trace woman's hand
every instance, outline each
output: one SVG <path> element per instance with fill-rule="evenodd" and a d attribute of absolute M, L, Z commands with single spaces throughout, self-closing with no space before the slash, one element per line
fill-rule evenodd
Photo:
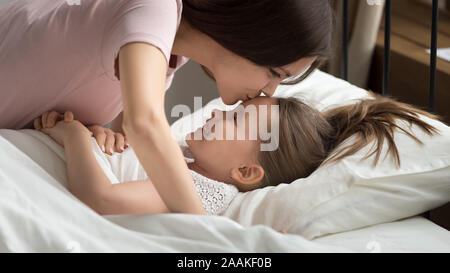
<path fill-rule="evenodd" d="M 34 123 L 35 129 L 40 131 L 48 135 L 59 144 L 64 147 L 65 143 L 69 137 L 92 137 L 92 134 L 83 124 L 76 120 L 73 120 L 73 113 L 69 112 L 65 112 L 64 116 L 54 111 L 44 113 L 41 118 L 35 119 Z M 50 125 L 55 125 L 51 127 L 53 128 L 47 127 Z M 52 123 L 56 122 L 56 124 Z"/>
<path fill-rule="evenodd" d="M 103 127 L 98 125 L 94 125 L 87 128 L 92 132 L 94 137 L 95 137 L 98 144 L 102 151 L 110 155 L 112 155 L 114 151 L 120 153 L 124 151 L 129 146 L 125 136 L 120 133 L 117 133 L 108 128 Z"/>

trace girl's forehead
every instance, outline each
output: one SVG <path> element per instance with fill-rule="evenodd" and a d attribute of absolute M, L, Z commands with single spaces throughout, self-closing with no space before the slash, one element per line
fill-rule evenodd
<path fill-rule="evenodd" d="M 261 96 L 242 103 L 241 105 L 245 107 L 251 105 L 256 105 L 254 106 L 263 105 L 273 105 L 278 103 L 278 100 L 275 98 L 273 97 Z"/>
<path fill-rule="evenodd" d="M 261 96 L 250 100 L 243 103 L 239 105 L 234 109 L 226 113 L 238 114 L 240 117 L 242 113 L 248 113 L 250 116 L 244 115 L 247 118 L 251 116 L 257 118 L 258 121 L 261 117 L 269 122 L 271 119 L 273 108 L 273 106 L 279 106 L 278 98 L 272 97 Z M 280 108 L 276 108 L 277 111 Z"/>

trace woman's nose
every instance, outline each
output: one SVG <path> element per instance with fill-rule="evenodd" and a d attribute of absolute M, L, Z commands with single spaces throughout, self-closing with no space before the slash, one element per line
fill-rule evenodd
<path fill-rule="evenodd" d="M 275 87 L 269 87 L 265 88 L 262 90 L 260 92 L 257 96 L 257 97 L 261 95 L 262 93 L 266 96 L 271 97 L 274 95 L 276 89 L 276 85 Z"/>
<path fill-rule="evenodd" d="M 262 92 L 265 96 L 271 97 L 273 96 L 277 88 L 281 81 L 270 81 L 264 88 L 260 90 L 257 96 L 257 97 L 261 95 Z"/>

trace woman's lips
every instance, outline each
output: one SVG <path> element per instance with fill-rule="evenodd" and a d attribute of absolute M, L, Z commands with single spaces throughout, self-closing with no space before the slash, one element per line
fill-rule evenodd
<path fill-rule="evenodd" d="M 252 98 L 247 95 L 246 94 L 246 98 L 241 100 L 243 101 L 244 102 L 251 100 Z"/>

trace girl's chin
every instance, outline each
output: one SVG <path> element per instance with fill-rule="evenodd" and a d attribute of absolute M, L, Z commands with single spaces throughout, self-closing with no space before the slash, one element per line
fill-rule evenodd
<path fill-rule="evenodd" d="M 186 135 L 185 140 L 188 145 L 189 147 L 191 142 L 192 143 L 194 140 L 195 142 L 194 137 L 194 132 L 193 132 L 191 133 L 190 133 Z"/>
<path fill-rule="evenodd" d="M 195 140 L 194 137 L 194 133 L 191 133 L 187 135 L 185 139 L 186 143 L 188 147 L 191 147 L 193 143 L 198 142 L 198 140 Z"/>
<path fill-rule="evenodd" d="M 187 144 L 194 142 L 201 142 L 205 139 L 203 135 L 203 128 L 201 127 L 195 131 L 186 135 L 185 139 Z"/>

